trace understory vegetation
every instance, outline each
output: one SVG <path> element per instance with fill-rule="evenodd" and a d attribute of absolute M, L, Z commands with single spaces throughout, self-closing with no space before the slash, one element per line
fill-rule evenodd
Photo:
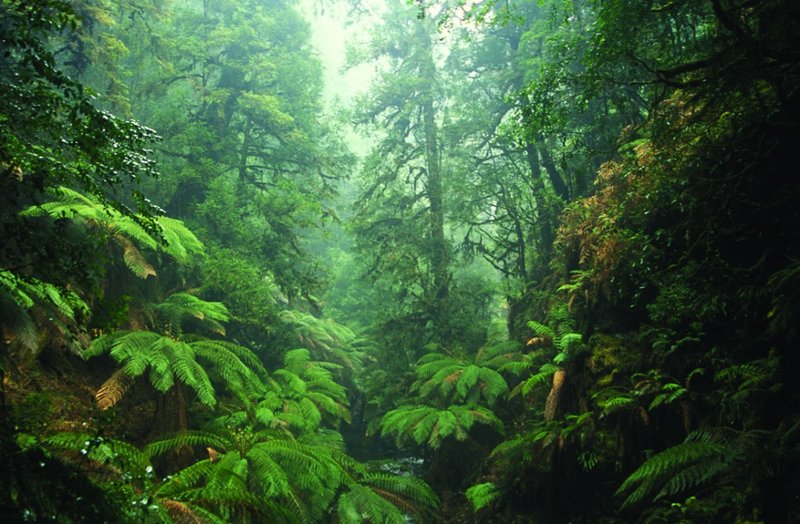
<path fill-rule="evenodd" d="M 161 0 L 1 0 L 0 17 L 0 512 L 3 522 L 346 523 L 783 523 L 800 522 L 800 221 L 796 155 L 800 141 L 800 4 L 791 0 L 573 1 Z M 342 25 L 327 37 L 332 51 L 314 45 L 329 22 Z"/>

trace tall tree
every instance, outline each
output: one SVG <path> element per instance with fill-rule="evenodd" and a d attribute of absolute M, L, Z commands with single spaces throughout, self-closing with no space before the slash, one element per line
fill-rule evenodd
<path fill-rule="evenodd" d="M 439 111 L 442 105 L 435 41 L 436 23 L 430 17 L 416 17 L 416 9 L 391 4 L 382 26 L 373 36 L 363 59 L 386 65 L 372 90 L 360 103 L 357 112 L 359 122 L 373 130 L 379 137 L 365 167 L 357 233 L 370 260 L 372 275 L 391 275 L 401 286 L 395 292 L 401 302 L 408 301 L 411 308 L 405 312 L 419 327 L 429 323 L 429 333 L 419 341 L 446 340 L 451 333 L 448 317 L 451 271 L 449 266 L 450 250 L 445 233 L 445 205 Z"/>

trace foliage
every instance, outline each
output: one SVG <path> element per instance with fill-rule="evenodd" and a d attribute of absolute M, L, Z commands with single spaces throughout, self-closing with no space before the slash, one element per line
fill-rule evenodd
<path fill-rule="evenodd" d="M 468 404 L 476 404 L 483 400 L 490 406 L 495 402 L 497 398 L 509 389 L 501 374 L 493 369 L 480 365 L 483 355 L 479 354 L 477 363 L 472 363 L 464 359 L 440 353 L 432 352 L 424 356 L 419 360 L 416 372 L 418 379 L 414 386 L 422 398 L 435 395 L 450 402 L 462 402 Z"/>
<path fill-rule="evenodd" d="M 135 212 L 144 213 L 137 218 L 141 225 L 154 231 L 151 220 L 158 210 L 134 185 L 141 177 L 155 176 L 156 170 L 146 146 L 158 137 L 153 130 L 131 121 L 122 120 L 96 107 L 83 85 L 67 76 L 60 67 L 47 40 L 60 30 L 75 31 L 79 20 L 66 2 L 49 1 L 33 3 L 9 1 L 1 4 L 3 23 L 0 37 L 4 50 L 2 62 L 5 73 L 0 83 L 5 96 L 0 107 L 0 139 L 3 151 L 0 165 L 4 173 L 3 188 L 13 194 L 29 198 L 36 189 L 61 184 L 79 187 L 97 197 L 102 204 L 108 205 L 133 219 Z M 126 196 L 118 195 L 123 188 Z"/>
<path fill-rule="evenodd" d="M 141 278 L 156 276 L 156 271 L 140 252 L 142 248 L 162 251 L 181 263 L 188 263 L 190 258 L 198 256 L 203 251 L 203 244 L 178 220 L 163 216 L 153 218 L 155 233 L 146 229 L 141 225 L 146 217 L 139 215 L 128 216 L 76 191 L 63 187 L 56 187 L 49 190 L 52 200 L 30 208 L 22 212 L 21 216 L 49 216 L 54 219 L 71 219 L 101 229 L 111 237 L 121 248 L 124 262 L 135 275 Z"/>
<path fill-rule="evenodd" d="M 182 323 L 187 318 L 194 318 L 209 324 L 212 328 L 221 329 L 220 321 L 227 320 L 227 311 L 223 304 L 207 302 L 186 293 L 176 293 L 154 307 L 161 333 L 150 331 L 118 331 L 103 335 L 93 341 L 83 354 L 84 358 L 90 358 L 107 353 L 121 366 L 98 390 L 96 397 L 98 408 L 107 409 L 119 402 L 135 379 L 149 371 L 150 382 L 154 389 L 163 393 L 168 391 L 178 384 L 183 384 L 195 391 L 201 403 L 211 407 L 217 402 L 212 380 L 206 370 L 206 366 L 234 392 L 238 394 L 260 391 L 266 372 L 256 356 L 248 349 L 229 342 L 182 334 Z"/>
<path fill-rule="evenodd" d="M 385 414 L 381 421 L 381 435 L 394 434 L 398 445 L 410 440 L 418 444 L 425 443 L 434 449 L 440 447 L 444 439 L 451 437 L 457 440 L 466 440 L 469 436 L 469 431 L 476 423 L 494 426 L 498 431 L 503 429 L 502 422 L 489 410 L 483 407 L 477 406 L 451 405 L 444 409 L 423 405 L 408 405 L 392 410 Z"/>
<path fill-rule="evenodd" d="M 213 433 L 189 432 L 163 438 L 150 444 L 145 451 L 150 455 L 157 455 L 171 448 L 183 446 L 208 446 L 209 459 L 198 462 L 165 480 L 157 490 L 160 495 L 168 495 L 176 500 L 194 501 L 229 518 L 235 514 L 229 503 L 239 503 L 254 514 L 278 522 L 316 522 L 333 506 L 341 522 L 403 522 L 403 512 L 423 515 L 438 504 L 436 496 L 426 484 L 419 480 L 376 471 L 357 463 L 345 455 L 340 437 L 333 433 L 312 433 L 296 438 L 284 431 L 268 429 L 256 430 L 248 425 L 231 425 L 228 417 L 212 425 Z"/>
<path fill-rule="evenodd" d="M 477 511 L 491 504 L 493 500 L 497 498 L 498 494 L 497 486 L 491 482 L 487 482 L 485 483 L 477 484 L 469 488 L 466 492 L 466 496 L 472 504 L 475 511 Z"/>

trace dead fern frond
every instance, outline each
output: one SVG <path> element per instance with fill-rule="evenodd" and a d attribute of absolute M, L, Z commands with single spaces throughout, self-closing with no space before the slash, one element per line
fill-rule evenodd
<path fill-rule="evenodd" d="M 150 276 L 156 277 L 157 273 L 153 266 L 148 262 L 137 247 L 131 241 L 124 237 L 118 236 L 117 238 L 122 245 L 123 251 L 123 259 L 126 265 L 131 271 L 135 275 L 140 278 L 145 279 Z"/>
<path fill-rule="evenodd" d="M 566 373 L 563 369 L 559 369 L 553 374 L 552 385 L 551 389 L 547 397 L 545 406 L 544 415 L 545 420 L 548 421 L 553 420 L 554 417 L 559 405 L 559 400 L 561 395 L 561 391 L 566 378 Z"/>
<path fill-rule="evenodd" d="M 99 409 L 104 410 L 111 408 L 119 402 L 133 383 L 133 379 L 120 369 L 113 373 L 101 386 L 95 395 L 96 404 Z"/>
<path fill-rule="evenodd" d="M 161 505 L 166 509 L 169 516 L 175 524 L 205 524 L 208 522 L 199 516 L 194 510 L 184 503 L 174 500 L 160 500 Z"/>

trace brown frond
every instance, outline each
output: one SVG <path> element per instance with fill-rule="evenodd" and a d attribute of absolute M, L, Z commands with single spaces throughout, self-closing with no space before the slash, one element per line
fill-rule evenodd
<path fill-rule="evenodd" d="M 647 411 L 644 407 L 640 406 L 639 409 L 639 415 L 642 422 L 645 427 L 649 426 L 650 419 L 649 415 Z"/>
<path fill-rule="evenodd" d="M 544 345 L 550 341 L 549 337 L 537 336 L 529 339 L 526 344 L 528 346 L 537 346 Z"/>
<path fill-rule="evenodd" d="M 368 487 L 374 492 L 407 514 L 414 514 L 420 509 L 401 496 L 395 493 L 373 486 Z"/>
<path fill-rule="evenodd" d="M 444 382 L 446 382 L 450 384 L 453 384 L 458 381 L 458 380 L 461 376 L 464 369 L 460 369 L 444 378 Z"/>
<path fill-rule="evenodd" d="M 99 409 L 104 410 L 114 406 L 122 398 L 133 383 L 133 379 L 118 369 L 112 376 L 103 383 L 95 395 L 96 403 Z"/>
<path fill-rule="evenodd" d="M 549 421 L 553 419 L 558 408 L 561 391 L 566 377 L 566 373 L 563 369 L 559 369 L 554 373 L 552 381 L 552 386 L 546 400 L 544 415 L 545 420 Z"/>
<path fill-rule="evenodd" d="M 167 499 L 160 501 L 161 505 L 165 508 L 175 524 L 206 524 L 207 521 L 199 516 L 190 507 L 183 503 L 175 500 Z"/>
<path fill-rule="evenodd" d="M 149 276 L 158 276 L 153 266 L 149 264 L 137 247 L 132 242 L 126 238 L 118 237 L 123 247 L 123 260 L 130 270 L 139 278 L 145 279 Z"/>

